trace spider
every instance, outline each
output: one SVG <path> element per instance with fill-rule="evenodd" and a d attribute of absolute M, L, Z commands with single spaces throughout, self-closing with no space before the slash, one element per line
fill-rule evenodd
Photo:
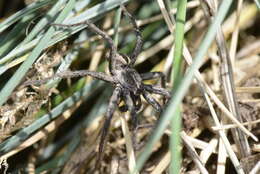
<path fill-rule="evenodd" d="M 104 151 L 111 122 L 114 113 L 119 103 L 123 100 L 125 104 L 123 107 L 118 107 L 122 111 L 129 111 L 131 116 L 132 129 L 135 131 L 138 125 L 137 114 L 141 107 L 141 95 L 150 104 L 160 113 L 162 110 L 162 106 L 148 93 L 153 93 L 161 95 L 164 97 L 164 104 L 171 96 L 170 92 L 165 89 L 165 77 L 163 73 L 159 72 L 151 72 L 139 74 L 134 68 L 134 64 L 138 56 L 142 49 L 143 42 L 141 33 L 139 27 L 138 27 L 134 17 L 129 13 L 123 5 L 121 7 L 124 15 L 130 19 L 130 21 L 134 27 L 134 30 L 137 38 L 135 48 L 130 56 L 125 55 L 118 52 L 116 46 L 115 46 L 111 37 L 101 30 L 94 24 L 88 20 L 80 23 L 66 25 L 60 24 L 52 24 L 55 26 L 66 27 L 70 26 L 87 25 L 90 30 L 95 33 L 101 36 L 104 40 L 108 42 L 110 50 L 108 61 L 109 61 L 109 68 L 110 76 L 102 72 L 96 72 L 84 70 L 74 71 L 72 72 L 68 71 L 64 73 L 58 73 L 56 76 L 63 78 L 73 77 L 80 76 L 84 76 L 88 75 L 95 78 L 112 84 L 115 88 L 109 101 L 108 107 L 105 116 L 105 121 L 101 133 L 97 163 L 100 163 Z M 144 84 L 142 80 L 154 79 L 159 78 L 161 82 L 159 86 Z"/>

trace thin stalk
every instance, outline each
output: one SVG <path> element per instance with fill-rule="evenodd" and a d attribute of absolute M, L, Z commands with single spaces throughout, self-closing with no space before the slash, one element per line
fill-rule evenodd
<path fill-rule="evenodd" d="M 135 171 L 139 171 L 143 166 L 146 161 L 150 155 L 152 151 L 153 147 L 158 140 L 160 139 L 168 125 L 169 122 L 172 118 L 172 113 L 176 112 L 178 109 L 178 107 L 183 98 L 187 91 L 193 79 L 195 73 L 201 65 L 203 61 L 203 58 L 210 46 L 214 39 L 217 32 L 217 29 L 220 25 L 224 19 L 230 6 L 233 1 L 231 0 L 227 0 L 223 2 L 222 3 L 216 16 L 214 21 L 213 21 L 200 46 L 196 55 L 193 63 L 190 67 L 184 78 L 182 80 L 176 91 L 173 95 L 171 101 L 170 101 L 168 106 L 162 116 L 160 121 L 158 125 L 155 129 L 152 135 L 144 148 L 145 150 L 139 157 L 137 161 L 137 166 Z"/>
<path fill-rule="evenodd" d="M 51 39 L 55 31 L 55 29 L 52 25 L 44 35 L 39 43 L 33 50 L 29 57 L 23 63 L 12 77 L 7 83 L 1 91 L 0 94 L 0 106 L 4 104 L 13 91 L 23 78 L 31 66 L 40 55 L 45 47 Z M 66 17 L 73 8 L 75 3 L 75 0 L 70 0 L 67 4 L 64 9 L 57 18 L 54 23 L 61 23 Z"/>
<path fill-rule="evenodd" d="M 187 0 L 178 0 L 177 3 L 176 25 L 175 36 L 175 47 L 172 72 L 173 90 L 173 94 L 175 90 L 178 87 L 183 74 L 182 63 L 183 65 L 182 56 L 183 49 L 184 31 L 185 33 L 184 28 L 185 23 L 186 15 Z M 173 117 L 171 121 L 171 127 L 172 133 L 170 141 L 171 158 L 170 171 L 171 174 L 176 174 L 180 173 L 181 163 L 181 139 L 180 134 L 182 125 L 181 116 L 181 106 L 179 105 L 175 113 L 172 113 Z"/>
<path fill-rule="evenodd" d="M 114 29 L 115 33 L 113 38 L 115 46 L 117 47 L 118 43 L 119 36 L 118 29 L 120 24 L 122 13 L 122 9 L 119 7 L 116 11 L 116 13 L 114 19 Z"/>

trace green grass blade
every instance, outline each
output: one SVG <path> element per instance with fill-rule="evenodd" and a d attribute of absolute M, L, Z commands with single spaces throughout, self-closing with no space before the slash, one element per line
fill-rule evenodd
<path fill-rule="evenodd" d="M 173 96 L 168 106 L 162 116 L 160 121 L 153 134 L 150 138 L 145 147 L 145 151 L 141 154 L 137 161 L 137 165 L 136 170 L 140 170 L 151 153 L 154 145 L 160 138 L 162 135 L 173 115 L 177 110 L 179 106 L 193 79 L 194 73 L 200 66 L 203 62 L 203 58 L 214 39 L 218 29 L 223 20 L 226 15 L 229 8 L 232 2 L 232 0 L 225 0 L 227 1 L 223 1 L 216 16 L 214 20 L 210 26 L 208 31 L 200 46 L 193 63 L 189 69 L 187 73 L 181 82 Z"/>
<path fill-rule="evenodd" d="M 0 33 L 4 31 L 7 28 L 22 18 L 33 12 L 38 10 L 38 9 L 43 7 L 52 3 L 54 3 L 58 0 L 43 0 L 41 1 L 37 1 L 29 5 L 25 8 L 17 12 L 13 15 L 11 16 L 1 23 L 0 24 Z"/>
<path fill-rule="evenodd" d="M 0 57 L 2 57 L 7 54 L 10 50 L 14 48 L 19 40 L 21 40 L 24 34 L 25 36 L 26 32 L 26 29 L 29 23 L 35 16 L 35 14 L 30 14 L 26 16 L 19 21 L 10 32 L 6 35 L 5 36 L 1 41 L 0 39 Z"/>
<path fill-rule="evenodd" d="M 187 0 L 177 0 L 177 4 L 176 25 L 175 36 L 175 47 L 172 74 L 173 80 L 173 88 L 172 92 L 174 95 L 175 89 L 179 88 L 178 87 L 183 74 L 182 66 L 183 63 L 182 58 L 183 47 L 184 33 L 185 33 L 184 29 L 186 17 L 186 12 Z M 170 165 L 170 173 L 172 174 L 176 174 L 180 173 L 181 163 L 181 142 L 180 133 L 182 125 L 181 112 L 180 105 L 175 112 L 171 114 L 173 114 L 171 122 L 171 126 L 172 134 L 170 138 L 171 162 Z"/>
<path fill-rule="evenodd" d="M 24 45 L 26 43 L 30 41 L 42 31 L 44 27 L 50 23 L 50 17 L 48 16 L 53 16 L 58 14 L 59 12 L 59 10 L 56 10 L 60 8 L 62 4 L 63 4 L 68 0 L 59 0 L 45 16 L 45 17 L 42 18 L 34 27 L 30 32 L 25 39 L 20 45 Z"/>
<path fill-rule="evenodd" d="M 98 4 L 75 17 L 67 18 L 63 24 L 68 24 L 79 23 L 84 21 L 88 19 L 91 19 L 109 11 L 123 3 L 124 3 L 130 0 L 121 0 L 123 1 L 117 0 L 106 0 L 108 1 L 104 2 Z M 72 30 L 65 30 L 61 28 L 57 31 L 55 33 L 51 40 L 46 44 L 45 48 L 49 47 L 67 38 L 83 29 L 85 29 L 87 26 L 82 25 L 82 26 L 75 27 L 74 26 Z M 29 52 L 40 40 L 39 37 L 26 44 L 23 45 L 23 47 L 16 49 L 4 57 L 0 60 L 0 64 L 2 64 L 5 62 Z M 63 22 L 58 22 L 61 23 Z"/>
<path fill-rule="evenodd" d="M 67 0 L 59 0 L 41 20 L 39 21 L 22 42 L 20 42 L 18 46 L 10 52 L 7 54 L 13 54 L 11 53 L 16 51 L 14 50 L 21 48 L 21 47 L 23 48 L 26 43 L 30 41 L 42 31 L 44 27 L 46 27 L 49 22 L 50 24 L 50 16 L 53 16 L 58 15 L 56 14 L 60 12 L 56 9 L 60 9 L 62 6 Z M 29 16 L 25 16 L 21 22 L 20 22 L 23 27 L 26 28 L 28 25 L 29 20 L 33 17 L 29 17 L 33 15 L 27 15 Z M 11 37 L 13 38 L 17 38 L 16 35 L 18 35 L 25 34 L 21 32 L 22 27 L 20 30 L 16 30 L 15 32 L 17 33 L 13 33 Z M 12 59 L 6 59 L 6 57 L 3 57 L 0 62 L 3 63 L 7 62 L 5 61 L 9 61 Z M 0 55 L 2 55 L 1 53 L 4 51 L 10 51 L 4 48 L 6 47 L 1 47 L 0 50 Z M 25 23 L 24 19 L 28 21 Z M 8 38 L 9 40 L 11 39 L 9 38 Z M 28 17 L 29 19 L 27 19 Z M 41 38 L 40 36 L 39 38 Z"/>
<path fill-rule="evenodd" d="M 79 53 L 79 48 L 73 48 L 65 57 L 61 64 L 60 65 L 57 70 L 57 72 L 62 72 L 68 70 L 70 65 L 71 65 L 71 64 L 77 57 Z M 50 88 L 54 87 L 57 83 L 61 81 L 61 78 L 57 77 L 57 78 L 52 79 L 46 84 L 46 88 L 50 89 Z"/>
<path fill-rule="evenodd" d="M 2 155 L 6 153 L 16 147 L 20 144 L 31 135 L 38 130 L 43 126 L 48 123 L 52 120 L 56 118 L 60 115 L 67 109 L 78 101 L 84 96 L 84 98 L 87 98 L 95 94 L 94 90 L 95 91 L 101 88 L 103 83 L 95 81 L 87 85 L 81 90 L 77 92 L 76 92 L 70 97 L 65 100 L 60 104 L 56 107 L 51 110 L 51 112 L 43 116 L 25 128 L 21 130 L 15 135 L 0 144 L 0 155 Z"/>
<path fill-rule="evenodd" d="M 19 68 L 16 72 L 7 83 L 1 91 L 0 94 L 0 106 L 4 104 L 15 88 L 20 82 L 24 76 L 31 66 L 41 53 L 48 43 L 55 31 L 54 27 L 50 27 L 46 33 L 42 38 L 38 45 L 34 48 L 32 52 L 28 58 Z M 55 23 L 61 23 L 73 8 L 75 3 L 75 0 L 70 0 L 60 14 L 55 21 Z"/>
<path fill-rule="evenodd" d="M 67 148 L 66 149 L 66 153 L 63 154 L 57 157 L 54 157 L 49 160 L 47 160 L 47 162 L 40 166 L 36 168 L 35 173 L 36 174 L 40 174 L 47 171 L 52 171 L 52 173 L 56 173 L 60 172 L 60 171 L 66 162 L 78 146 L 80 142 L 81 138 L 77 133 L 76 137 L 74 134 L 75 130 L 72 130 L 72 132 L 74 136 L 70 138 L 70 141 Z M 77 132 L 80 130 L 76 130 Z M 62 148 L 61 146 L 60 148 Z"/>
<path fill-rule="evenodd" d="M 36 174 L 47 170 L 56 169 L 57 169 L 58 172 L 61 168 L 69 158 L 76 147 L 75 146 L 79 143 L 81 136 L 81 131 L 84 129 L 88 128 L 88 127 L 92 122 L 94 120 L 99 116 L 103 115 L 106 111 L 108 103 L 106 102 L 108 101 L 110 96 L 111 96 L 112 88 L 106 88 L 108 89 L 104 90 L 98 100 L 93 107 L 90 112 L 90 113 L 85 116 L 84 115 L 84 120 L 73 129 L 69 134 L 71 134 L 69 137 L 71 141 L 70 142 L 66 151 L 64 154 L 42 165 L 36 169 Z M 73 132 L 72 134 L 70 133 Z"/>
<path fill-rule="evenodd" d="M 256 5 L 258 8 L 259 10 L 260 8 L 260 1 L 258 0 L 254 0 Z"/>
<path fill-rule="evenodd" d="M 121 19 L 122 9 L 119 7 L 116 12 L 114 19 L 114 32 L 115 30 L 114 38 L 113 38 L 115 46 L 117 46 L 119 41 L 118 42 L 119 37 L 118 30 L 120 23 Z"/>

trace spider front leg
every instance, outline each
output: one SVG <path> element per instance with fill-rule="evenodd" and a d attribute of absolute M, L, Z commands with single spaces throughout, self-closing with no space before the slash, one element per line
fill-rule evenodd
<path fill-rule="evenodd" d="M 103 127 L 101 131 L 101 135 L 100 139 L 99 150 L 97 159 L 95 169 L 98 170 L 100 164 L 103 157 L 104 150 L 107 142 L 107 137 L 109 130 L 109 129 L 113 115 L 120 100 L 121 92 L 122 91 L 120 87 L 116 87 L 110 99 L 109 103 L 105 117 L 105 122 Z"/>
<path fill-rule="evenodd" d="M 130 66 L 133 66 L 136 61 L 137 57 L 140 53 L 142 49 L 143 44 L 142 35 L 140 29 L 137 24 L 135 18 L 129 13 L 125 7 L 126 6 L 121 5 L 121 7 L 123 11 L 124 14 L 129 18 L 131 22 L 134 27 L 135 33 L 137 38 L 135 47 L 132 54 L 130 56 L 131 61 L 130 62 Z"/>
<path fill-rule="evenodd" d="M 117 50 L 115 46 L 111 37 L 103 31 L 101 30 L 94 24 L 88 20 L 82 22 L 71 24 L 56 24 L 54 23 L 50 25 L 54 26 L 67 27 L 72 27 L 84 25 L 87 25 L 92 31 L 93 32 L 99 35 L 105 40 L 108 42 L 113 54 L 115 55 Z"/>
<path fill-rule="evenodd" d="M 101 36 L 103 39 L 107 41 L 111 50 L 110 53 L 110 59 L 109 59 L 111 66 L 114 66 L 116 64 L 116 60 L 115 60 L 117 53 L 117 49 L 111 37 L 103 31 L 100 29 L 94 24 L 88 20 L 78 23 L 72 24 L 52 24 L 53 26 L 68 27 L 78 26 L 83 25 L 87 25 L 92 32 L 96 33 L 96 34 Z"/>

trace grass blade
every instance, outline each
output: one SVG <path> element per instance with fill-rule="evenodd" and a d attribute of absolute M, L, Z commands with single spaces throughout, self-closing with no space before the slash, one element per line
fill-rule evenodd
<path fill-rule="evenodd" d="M 31 13 L 49 4 L 54 3 L 58 0 L 44 0 L 42 1 L 37 1 L 29 5 L 25 8 L 19 11 L 4 21 L 5 22 L 0 23 L 0 33 L 4 31 L 7 28 L 25 16 L 26 16 Z"/>
<path fill-rule="evenodd" d="M 155 130 L 153 136 L 152 135 L 145 147 L 146 151 L 143 152 L 138 159 L 137 163 L 137 167 L 136 170 L 140 170 L 145 162 L 148 158 L 150 154 L 155 143 L 159 140 L 167 126 L 169 122 L 172 118 L 172 113 L 174 113 L 177 111 L 178 107 L 190 85 L 192 81 L 194 74 L 194 73 L 200 66 L 203 60 L 203 58 L 211 44 L 214 39 L 217 32 L 217 28 L 219 27 L 227 13 L 228 10 L 232 2 L 232 0 L 226 0 L 226 1 L 222 3 L 216 16 L 207 33 L 200 46 L 193 63 L 174 94 L 171 101 L 170 101 L 169 105 L 163 114 L 159 123 L 159 124 Z"/>
<path fill-rule="evenodd" d="M 186 11 L 187 1 L 185 0 L 178 0 L 177 5 L 176 23 L 175 38 L 175 46 L 172 75 L 173 80 L 173 90 L 172 92 L 173 94 L 178 87 L 181 79 L 183 71 L 182 66 L 183 63 L 182 58 L 183 47 L 184 33 L 184 28 L 186 16 Z M 170 144 L 171 154 L 171 158 L 172 158 L 170 166 L 170 173 L 175 174 L 176 174 L 180 173 L 181 163 L 181 139 L 180 135 L 182 124 L 181 117 L 181 113 L 180 106 L 179 106 L 176 112 L 172 113 L 173 114 L 171 124 L 171 128 L 172 132 Z"/>
<path fill-rule="evenodd" d="M 55 31 L 54 27 L 50 27 L 39 43 L 34 49 L 28 58 L 19 68 L 9 81 L 7 83 L 1 91 L 0 94 L 0 106 L 4 104 L 15 88 L 20 82 L 24 76 L 31 66 L 41 53 L 45 47 L 48 43 Z M 60 14 L 55 21 L 55 23 L 61 23 L 73 8 L 75 3 L 75 0 L 70 0 L 67 4 L 66 6 Z"/>
<path fill-rule="evenodd" d="M 98 83 L 95 80 L 94 82 L 87 85 L 81 90 L 75 93 L 70 97 L 68 98 L 59 105 L 53 109 L 52 110 L 51 112 L 43 116 L 27 127 L 18 132 L 15 136 L 13 136 L 9 139 L 0 144 L 0 155 L 3 155 L 17 146 L 26 139 L 32 134 L 43 126 L 51 121 L 51 120 L 56 118 L 68 108 L 74 104 L 80 99 L 81 99 L 83 95 L 86 99 L 86 97 L 90 97 L 94 92 L 93 93 L 94 87 L 97 91 L 101 86 L 101 83 L 96 84 Z"/>

